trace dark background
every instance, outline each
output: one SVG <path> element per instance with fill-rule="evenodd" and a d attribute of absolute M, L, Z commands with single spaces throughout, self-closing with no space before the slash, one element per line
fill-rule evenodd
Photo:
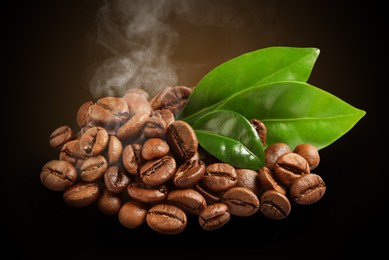
<path fill-rule="evenodd" d="M 205 64 L 196 70 L 184 72 L 180 84 L 191 86 L 216 65 L 245 52 L 276 45 L 288 46 L 317 47 L 321 52 L 308 82 L 329 92 L 367 113 L 351 130 L 333 144 L 321 150 L 321 162 L 316 171 L 327 183 L 327 191 L 322 200 L 316 204 L 308 206 L 293 205 L 291 215 L 283 221 L 272 221 L 259 214 L 245 218 L 233 217 L 227 225 L 219 230 L 211 232 L 201 230 L 194 219 L 189 219 L 188 227 L 179 235 L 167 236 L 156 234 L 145 225 L 134 230 L 125 229 L 114 216 L 103 215 L 95 206 L 74 210 L 64 204 L 61 193 L 49 191 L 39 182 L 40 167 L 60 154 L 48 145 L 48 136 L 59 125 L 68 124 L 76 128 L 75 116 L 79 106 L 92 97 L 87 87 L 86 70 L 103 59 L 94 37 L 96 14 L 102 1 L 31 1 L 27 3 L 6 1 L 2 8 L 2 30 L 3 62 L 2 85 L 2 116 L 7 118 L 3 125 L 3 168 L 1 174 L 1 194 L 2 238 L 1 251 L 10 253 L 12 259 L 26 259 L 50 257 L 69 259 L 80 259 L 86 256 L 97 259 L 130 259 L 136 256 L 181 257 L 188 252 L 190 257 L 218 256 L 225 258 L 269 259 L 279 257 L 321 258 L 355 256 L 375 256 L 386 252 L 384 241 L 387 234 L 387 179 L 386 160 L 387 131 L 384 126 L 387 116 L 384 105 L 387 100 L 387 40 L 383 38 L 387 31 L 387 16 L 382 6 L 375 1 L 362 2 L 346 1 L 285 1 L 247 1 L 236 11 L 251 20 L 241 29 L 177 25 L 182 38 L 174 58 L 181 61 Z"/>

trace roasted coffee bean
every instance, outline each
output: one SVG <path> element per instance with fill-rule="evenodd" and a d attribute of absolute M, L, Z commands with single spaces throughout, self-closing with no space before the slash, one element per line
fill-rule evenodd
<path fill-rule="evenodd" d="M 92 182 L 96 181 L 102 177 L 106 171 L 107 170 L 108 166 L 107 162 L 104 156 L 100 155 L 92 157 L 91 157 L 84 161 L 84 162 L 80 167 L 80 177 L 83 181 L 88 182 Z"/>
<path fill-rule="evenodd" d="M 148 210 L 147 207 L 140 202 L 132 200 L 123 204 L 119 211 L 118 215 L 118 219 L 121 224 L 125 227 L 131 229 L 137 228 L 138 227 L 143 224 L 146 220 L 146 215 Z"/>
<path fill-rule="evenodd" d="M 228 206 L 230 214 L 238 216 L 250 216 L 257 212 L 260 204 L 257 195 L 250 190 L 246 188 L 242 187 L 233 187 L 224 193 L 222 197 L 222 202 Z"/>
<path fill-rule="evenodd" d="M 274 174 L 280 183 L 288 188 L 289 188 L 292 183 L 299 178 L 304 175 L 310 173 L 310 169 L 308 163 L 304 158 L 298 154 L 293 152 L 289 152 L 280 156 L 277 160 L 274 165 Z"/>
<path fill-rule="evenodd" d="M 168 191 L 168 190 L 165 185 L 153 186 L 148 185 L 142 182 L 134 182 L 127 186 L 127 192 L 130 197 L 138 201 L 145 203 L 156 203 L 162 201 L 167 197 Z"/>
<path fill-rule="evenodd" d="M 198 140 L 196 135 L 192 127 L 184 121 L 178 120 L 170 124 L 169 129 L 168 127 L 166 139 L 172 151 L 177 157 L 183 161 L 187 160 L 194 156 L 197 151 L 198 147 Z"/>
<path fill-rule="evenodd" d="M 173 177 L 176 171 L 176 160 L 172 157 L 167 155 L 161 158 L 146 162 L 140 169 L 140 176 L 143 182 L 149 185 L 153 186 L 157 186 L 162 184 Z"/>
<path fill-rule="evenodd" d="M 79 183 L 75 184 L 64 191 L 63 196 L 63 198 L 66 204 L 73 207 L 84 207 L 89 205 L 96 201 L 98 197 L 100 192 L 100 188 L 98 184 L 94 182 L 90 183 Z"/>
<path fill-rule="evenodd" d="M 58 149 L 62 148 L 64 144 L 71 140 L 75 137 L 73 130 L 69 126 L 65 125 L 60 127 L 59 127 L 52 132 L 49 138 L 49 143 L 51 147 Z"/>
<path fill-rule="evenodd" d="M 134 143 L 130 146 L 132 146 L 132 148 L 135 158 L 136 162 L 138 165 L 142 165 L 145 161 L 145 160 L 142 156 L 142 147 L 143 145 L 139 143 Z"/>
<path fill-rule="evenodd" d="M 74 166 L 70 163 L 66 161 L 56 160 L 51 160 L 45 164 L 42 168 L 40 175 L 40 179 L 43 185 L 47 188 L 54 191 L 63 191 L 73 185 L 77 179 L 77 171 Z"/>
<path fill-rule="evenodd" d="M 202 178 L 202 182 L 206 188 L 212 191 L 216 192 L 220 192 L 225 191 L 235 186 L 237 182 L 237 175 L 234 167 L 226 163 L 214 163 L 207 166 L 206 168 L 204 177 Z"/>
<path fill-rule="evenodd" d="M 267 138 L 267 129 L 264 123 L 261 121 L 257 119 L 250 119 L 249 121 L 252 125 L 258 134 L 259 137 L 263 146 L 267 145 L 266 144 Z"/>
<path fill-rule="evenodd" d="M 157 117 L 150 117 L 146 122 L 143 131 L 145 136 L 149 138 L 161 138 L 166 134 L 167 128 L 165 121 L 161 118 Z"/>
<path fill-rule="evenodd" d="M 214 192 L 209 190 L 205 187 L 204 186 L 202 182 L 197 183 L 194 188 L 201 194 L 203 195 L 206 200 L 207 204 L 213 204 L 221 201 L 221 198 L 223 194 L 223 192 Z"/>
<path fill-rule="evenodd" d="M 272 170 L 274 166 L 275 161 L 282 155 L 286 153 L 291 152 L 291 149 L 287 144 L 283 143 L 276 143 L 269 145 L 265 150 L 265 166 L 268 168 Z"/>
<path fill-rule="evenodd" d="M 134 146 L 130 144 L 129 144 L 125 146 L 122 152 L 122 159 L 123 165 L 128 172 L 132 175 L 133 175 L 137 176 L 139 173 L 139 167 L 134 151 Z"/>
<path fill-rule="evenodd" d="M 179 208 L 173 205 L 165 204 L 159 204 L 150 208 L 147 213 L 146 217 L 146 221 L 149 227 L 155 231 L 159 233 L 166 234 L 177 234 L 183 231 L 187 224 L 187 217 L 185 212 Z"/>
<path fill-rule="evenodd" d="M 261 191 L 261 185 L 258 177 L 258 173 L 255 171 L 251 169 L 236 169 L 237 179 L 236 187 L 243 187 L 248 189 L 255 193 L 253 194 L 259 195 Z"/>
<path fill-rule="evenodd" d="M 120 193 L 124 191 L 131 182 L 131 178 L 125 174 L 124 170 L 122 167 L 116 166 L 109 166 L 104 175 L 104 184 L 106 188 L 110 191 L 114 193 Z"/>
<path fill-rule="evenodd" d="M 189 159 L 178 167 L 176 172 L 173 178 L 173 182 L 176 187 L 181 188 L 188 188 L 193 186 L 199 182 L 200 182 L 203 177 L 205 173 L 205 164 L 201 160 L 195 159 Z"/>
<path fill-rule="evenodd" d="M 207 205 L 205 198 L 197 191 L 193 189 L 181 189 L 177 190 L 173 190 L 168 192 L 167 197 L 166 199 L 169 204 L 172 204 L 178 207 L 188 214 L 197 215 L 201 214 L 200 213 Z"/>
<path fill-rule="evenodd" d="M 143 128 L 149 117 L 149 113 L 147 112 L 138 112 L 133 116 L 118 129 L 116 135 L 120 140 L 125 142 L 128 141 L 133 140 L 141 136 Z"/>
<path fill-rule="evenodd" d="M 169 150 L 170 152 L 169 145 L 163 139 L 159 138 L 149 138 L 143 143 L 142 150 L 142 154 L 141 152 L 142 157 L 146 160 L 151 160 L 155 159 L 160 158 L 168 154 Z"/>
<path fill-rule="evenodd" d="M 77 112 L 76 121 L 77 125 L 81 128 L 87 125 L 89 113 L 89 107 L 93 105 L 93 101 L 86 101 L 80 106 Z"/>
<path fill-rule="evenodd" d="M 63 145 L 63 146 L 60 153 L 59 158 L 61 160 L 67 161 L 74 165 L 78 170 L 80 166 L 81 166 L 86 159 L 90 158 L 90 156 L 85 154 L 81 149 L 80 146 L 80 140 L 71 140 Z"/>
<path fill-rule="evenodd" d="M 312 173 L 305 175 L 293 182 L 290 188 L 290 196 L 293 201 L 299 204 L 307 205 L 315 203 L 322 198 L 326 190 L 326 186 L 323 180 L 319 175 Z"/>
<path fill-rule="evenodd" d="M 99 127 L 93 127 L 86 130 L 86 131 L 82 136 L 80 140 L 80 147 L 83 152 L 87 155 L 92 156 L 99 155 L 105 149 L 107 145 L 109 140 L 109 136 L 108 133 L 105 128 Z"/>
<path fill-rule="evenodd" d="M 108 165 L 113 165 L 119 162 L 122 156 L 123 147 L 121 142 L 116 136 L 112 135 L 109 138 L 106 154 Z"/>
<path fill-rule="evenodd" d="M 130 88 L 125 92 L 124 96 L 131 94 L 137 94 L 142 98 L 143 98 L 147 100 L 149 100 L 149 93 L 145 90 L 141 88 Z"/>
<path fill-rule="evenodd" d="M 211 231 L 215 230 L 220 228 L 229 222 L 230 218 L 230 213 L 227 205 L 223 203 L 215 203 L 210 205 L 209 205 L 200 213 L 198 217 L 198 221 L 200 225 L 204 230 Z"/>
<path fill-rule="evenodd" d="M 264 190 L 264 191 L 271 190 L 275 190 L 280 193 L 284 195 L 288 194 L 286 188 L 278 183 L 273 175 L 272 171 L 267 167 L 265 166 L 261 168 L 260 167 L 258 174 L 258 178 Z"/>
<path fill-rule="evenodd" d="M 131 90 L 127 91 L 123 97 L 123 99 L 127 104 L 128 105 L 129 117 L 131 117 L 137 113 L 146 113 L 150 114 L 152 112 L 152 108 L 148 100 L 148 93 L 141 89 L 129 89 Z"/>
<path fill-rule="evenodd" d="M 114 193 L 110 191 L 106 188 L 104 188 L 97 200 L 97 205 L 100 210 L 105 214 L 110 215 L 114 215 L 118 214 L 123 202 L 122 194 L 120 193 Z"/>
<path fill-rule="evenodd" d="M 300 144 L 295 147 L 294 152 L 300 155 L 306 159 L 310 167 L 310 170 L 312 170 L 316 168 L 319 164 L 320 160 L 320 156 L 317 148 L 311 144 L 305 143 L 304 144 Z"/>
<path fill-rule="evenodd" d="M 183 108 L 187 101 L 192 91 L 192 89 L 188 87 L 184 86 L 169 86 L 161 91 L 161 92 L 150 100 L 153 110 L 167 109 L 171 111 L 176 116 L 182 108 Z"/>
<path fill-rule="evenodd" d="M 278 192 L 274 190 L 268 190 L 263 193 L 260 198 L 260 211 L 267 217 L 276 220 L 280 220 L 285 218 L 290 214 L 291 210 L 291 205 L 289 200 L 285 195 Z"/>
<path fill-rule="evenodd" d="M 122 98 L 116 97 L 104 97 L 99 99 L 96 103 L 89 107 L 88 123 L 91 123 L 96 126 L 102 126 L 106 128 L 113 128 L 117 129 L 121 125 L 128 119 L 129 115 L 128 107 L 126 102 Z"/>

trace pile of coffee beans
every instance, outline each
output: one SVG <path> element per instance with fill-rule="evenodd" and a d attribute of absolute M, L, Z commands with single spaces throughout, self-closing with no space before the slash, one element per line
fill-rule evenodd
<path fill-rule="evenodd" d="M 49 140 L 50 146 L 59 150 L 59 157 L 48 162 L 43 166 L 40 175 L 40 180 L 45 187 L 53 191 L 63 192 L 63 201 L 71 207 L 83 207 L 94 204 L 106 215 L 118 215 L 118 220 L 124 227 L 134 229 L 145 223 L 152 229 L 162 234 L 176 234 L 182 232 L 187 225 L 189 214 L 196 217 L 201 228 L 208 231 L 215 230 L 227 224 L 232 216 L 250 216 L 258 212 L 269 218 L 276 220 L 284 219 L 290 214 L 292 203 L 307 205 L 315 203 L 322 198 L 326 189 L 323 179 L 312 171 L 318 166 L 320 159 L 318 151 L 312 144 L 301 144 L 292 149 L 285 143 L 276 143 L 265 147 L 265 166 L 258 170 L 236 168 L 229 164 L 219 161 L 201 148 L 193 129 L 186 121 L 176 120 L 178 114 L 190 96 L 192 89 L 185 86 L 175 86 L 166 88 L 152 98 L 144 90 L 137 88 L 129 89 L 123 97 L 102 97 L 95 102 L 87 101 L 79 107 L 76 118 L 79 129 L 76 131 L 67 125 L 60 126 L 51 133 Z M 266 145 L 266 126 L 257 119 L 251 119 L 250 123 L 254 126 L 263 144 Z"/>

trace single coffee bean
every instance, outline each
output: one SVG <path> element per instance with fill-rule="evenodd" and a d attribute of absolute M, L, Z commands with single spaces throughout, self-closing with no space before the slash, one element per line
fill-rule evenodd
<path fill-rule="evenodd" d="M 272 171 L 267 167 L 265 166 L 261 168 L 260 167 L 258 174 L 258 179 L 264 189 L 264 191 L 271 190 L 275 190 L 280 193 L 284 195 L 288 194 L 286 188 L 278 183 L 273 175 Z"/>
<path fill-rule="evenodd" d="M 149 117 L 149 113 L 147 112 L 139 112 L 134 115 L 117 130 L 116 136 L 122 141 L 126 142 L 137 138 L 140 136 L 144 126 L 147 121 Z"/>
<path fill-rule="evenodd" d="M 112 135 L 109 138 L 106 154 L 108 164 L 111 165 L 113 165 L 120 161 L 122 155 L 123 147 L 121 142 L 116 136 Z"/>
<path fill-rule="evenodd" d="M 132 200 L 123 204 L 119 211 L 118 216 L 119 221 L 123 226 L 127 228 L 132 229 L 136 228 L 143 224 L 146 220 L 147 211 L 148 211 L 147 207 L 140 202 Z"/>
<path fill-rule="evenodd" d="M 188 188 L 193 186 L 199 182 L 203 177 L 205 173 L 205 163 L 198 159 L 190 159 L 186 161 L 186 162 L 179 166 L 173 178 L 173 182 L 176 187 L 181 188 Z"/>
<path fill-rule="evenodd" d="M 173 205 L 165 204 L 159 204 L 150 208 L 147 213 L 146 217 L 146 221 L 149 227 L 155 231 L 162 234 L 177 234 L 183 231 L 187 224 L 187 217 L 184 211 L 177 207 Z"/>
<path fill-rule="evenodd" d="M 321 176 L 313 173 L 309 173 L 311 174 L 305 175 L 293 182 L 290 188 L 290 196 L 293 201 L 299 204 L 307 205 L 315 203 L 322 198 L 326 190 L 326 186 Z"/>
<path fill-rule="evenodd" d="M 310 167 L 310 170 L 312 170 L 316 168 L 319 164 L 320 160 L 320 156 L 317 148 L 311 144 L 305 143 L 304 144 L 300 144 L 295 147 L 294 152 L 300 155 L 306 159 Z"/>
<path fill-rule="evenodd" d="M 134 182 L 130 184 L 129 184 L 127 188 L 127 192 L 129 196 L 135 200 L 145 203 L 155 203 L 163 201 L 167 196 L 168 192 L 168 190 L 165 185 L 153 186 L 148 185 L 142 182 Z"/>
<path fill-rule="evenodd" d="M 97 126 L 102 126 L 106 128 L 113 128 L 117 129 L 121 125 L 128 119 L 129 115 L 128 107 L 126 102 L 122 98 L 116 97 L 104 97 L 99 99 L 96 103 L 89 107 L 88 124 L 89 122 Z"/>
<path fill-rule="evenodd" d="M 173 190 L 168 193 L 166 199 L 169 204 L 172 204 L 178 207 L 188 214 L 197 215 L 199 215 L 202 210 L 207 206 L 206 200 L 205 199 L 200 193 L 193 189 L 181 189 L 177 190 Z"/>
<path fill-rule="evenodd" d="M 187 160 L 194 156 L 197 151 L 198 147 L 198 140 L 196 135 L 192 127 L 184 121 L 178 120 L 170 124 L 169 129 L 168 127 L 166 139 L 172 151 L 177 157 L 183 161 Z"/>
<path fill-rule="evenodd" d="M 63 145 L 60 152 L 59 159 L 62 160 L 70 162 L 73 165 L 78 169 L 83 163 L 86 159 L 90 158 L 90 156 L 85 154 L 81 149 L 80 146 L 80 140 L 71 140 Z"/>
<path fill-rule="evenodd" d="M 45 164 L 42 168 L 40 175 L 40 179 L 43 185 L 47 188 L 54 191 L 63 191 L 73 185 L 77 179 L 77 172 L 74 166 L 70 163 L 66 161 L 56 160 L 51 160 Z"/>
<path fill-rule="evenodd" d="M 267 138 L 267 129 L 264 123 L 261 121 L 257 119 L 252 119 L 248 121 L 252 124 L 252 125 L 258 134 L 259 137 L 263 146 L 267 145 L 266 144 Z"/>
<path fill-rule="evenodd" d="M 167 109 L 171 111 L 176 116 L 186 103 L 192 91 L 192 89 L 188 87 L 184 86 L 175 86 L 171 87 L 172 86 L 168 87 L 163 90 L 150 100 L 153 110 Z"/>
<path fill-rule="evenodd" d="M 280 220 L 286 218 L 290 213 L 291 209 L 291 205 L 289 200 L 285 195 L 278 192 L 274 190 L 268 190 L 263 193 L 260 198 L 260 211 L 267 217 L 276 220 Z"/>
<path fill-rule="evenodd" d="M 227 205 L 223 203 L 216 203 L 209 205 L 200 213 L 198 217 L 198 221 L 200 225 L 204 230 L 211 231 L 218 229 L 225 225 L 225 224 L 229 222 L 230 218 L 230 213 Z"/>
<path fill-rule="evenodd" d="M 86 131 L 82 136 L 80 140 L 80 147 L 81 149 L 86 155 L 93 156 L 99 155 L 106 147 L 108 143 L 109 139 L 109 137 L 108 133 L 105 128 L 101 127 L 93 127 L 86 130 Z"/>
<path fill-rule="evenodd" d="M 106 171 L 108 167 L 107 161 L 106 161 L 105 157 L 101 155 L 96 155 L 98 156 L 91 157 L 84 161 L 84 162 L 80 167 L 80 177 L 83 181 L 88 182 L 92 182 L 96 181 L 102 177 Z"/>
<path fill-rule="evenodd" d="M 265 150 L 265 166 L 268 168 L 272 170 L 275 162 L 280 156 L 286 153 L 291 152 L 291 148 L 285 143 L 276 143 L 269 145 Z"/>
<path fill-rule="evenodd" d="M 152 109 L 151 105 L 148 100 L 148 95 L 146 91 L 138 89 L 140 90 L 136 91 L 127 91 L 125 95 L 123 96 L 123 100 L 127 103 L 129 112 L 129 117 L 131 117 L 137 113 L 151 113 Z"/>
<path fill-rule="evenodd" d="M 114 165 L 116 166 L 109 166 L 104 175 L 104 184 L 106 188 L 110 191 L 114 193 L 121 193 L 126 190 L 127 186 L 131 183 L 131 178 L 125 174 L 124 169 L 121 167 Z"/>
<path fill-rule="evenodd" d="M 159 138 L 149 138 L 143 143 L 142 150 L 142 157 L 146 160 L 151 160 L 159 158 L 164 156 L 168 154 L 169 150 L 170 152 L 169 145 L 163 139 Z"/>
<path fill-rule="evenodd" d="M 237 175 L 234 167 L 226 163 L 214 163 L 207 166 L 206 168 L 204 177 L 202 178 L 202 182 L 206 188 L 212 191 L 216 192 L 220 192 L 225 191 L 235 186 L 237 182 Z"/>
<path fill-rule="evenodd" d="M 65 125 L 60 127 L 59 127 L 52 132 L 49 138 L 49 143 L 51 147 L 58 149 L 62 148 L 64 144 L 73 139 L 75 135 L 74 134 L 73 130 L 69 126 Z"/>
<path fill-rule="evenodd" d="M 283 185 L 289 188 L 292 183 L 299 178 L 304 175 L 310 173 L 310 169 L 308 163 L 304 158 L 298 154 L 293 152 L 289 152 L 280 156 L 277 160 L 274 165 L 274 173 L 279 182 Z"/>
<path fill-rule="evenodd" d="M 238 216 L 250 216 L 257 212 L 260 204 L 257 195 L 250 190 L 246 188 L 242 187 L 233 187 L 225 192 L 222 197 L 222 202 L 228 206 L 230 214 Z"/>
<path fill-rule="evenodd" d="M 223 194 L 223 192 L 215 192 L 211 191 L 205 187 L 204 186 L 204 185 L 201 181 L 197 184 L 196 184 L 194 188 L 201 194 L 202 194 L 204 198 L 205 198 L 208 205 L 220 202 Z"/>
<path fill-rule="evenodd" d="M 93 104 L 93 102 L 91 101 L 86 101 L 80 106 L 77 112 L 76 121 L 77 125 L 81 128 L 87 125 L 89 113 L 89 109 Z"/>
<path fill-rule="evenodd" d="M 251 169 L 236 169 L 237 179 L 236 187 L 243 187 L 248 189 L 255 193 L 253 194 L 259 195 L 261 190 L 261 185 L 258 177 L 258 173 L 255 171 Z"/>
<path fill-rule="evenodd" d="M 167 109 L 161 109 L 157 110 L 154 110 L 151 115 L 151 117 L 158 117 L 163 119 L 166 125 L 166 128 L 170 126 L 170 124 L 174 122 L 175 120 L 175 116 L 173 112 L 171 110 Z"/>
<path fill-rule="evenodd" d="M 146 122 L 143 131 L 145 136 L 149 138 L 161 138 L 166 134 L 167 128 L 165 121 L 161 118 L 157 117 L 150 117 Z"/>
<path fill-rule="evenodd" d="M 73 207 L 84 207 L 89 205 L 93 203 L 98 197 L 100 192 L 100 188 L 98 184 L 94 182 L 90 183 L 78 183 L 72 186 L 65 190 L 63 194 L 63 198 L 66 204 Z"/>
<path fill-rule="evenodd" d="M 102 212 L 107 215 L 114 215 L 118 214 L 123 202 L 122 194 L 114 193 L 110 191 L 106 188 L 104 188 L 101 194 L 98 198 L 97 201 L 97 205 L 101 212 Z"/>
<path fill-rule="evenodd" d="M 130 144 L 129 144 L 125 146 L 122 152 L 122 161 L 123 165 L 128 172 L 132 175 L 133 175 L 137 176 L 139 173 L 139 167 L 134 151 L 134 146 Z"/>
<path fill-rule="evenodd" d="M 162 184 L 173 177 L 176 171 L 176 163 L 175 159 L 171 156 L 166 155 L 164 157 L 150 161 L 146 162 L 140 169 L 140 176 L 143 182 L 149 185 L 153 186 L 157 186 Z"/>

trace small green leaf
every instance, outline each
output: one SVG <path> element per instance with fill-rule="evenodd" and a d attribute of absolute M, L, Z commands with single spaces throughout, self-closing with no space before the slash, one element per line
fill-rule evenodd
<path fill-rule="evenodd" d="M 201 147 L 214 156 L 223 162 L 228 163 L 235 167 L 242 168 L 247 168 L 257 170 L 264 165 L 264 152 L 261 141 L 255 129 L 246 118 L 235 112 L 220 110 L 208 113 L 197 121 L 193 126 Z"/>
<path fill-rule="evenodd" d="M 194 89 L 185 106 L 179 113 L 178 118 L 186 121 L 192 123 L 199 117 L 212 110 L 212 106 L 247 88 L 262 84 L 280 81 L 299 81 L 303 82 L 307 81 L 309 77 L 315 62 L 319 54 L 319 49 L 315 48 L 281 47 L 268 47 L 244 54 L 228 61 L 220 65 L 212 70 L 206 75 L 201 80 Z"/>
<path fill-rule="evenodd" d="M 267 126 L 267 144 L 282 142 L 286 143 L 292 148 L 301 143 L 310 143 L 320 149 L 328 146 L 346 133 L 364 116 L 366 112 L 354 107 L 337 97 L 323 90 L 306 83 L 300 82 L 276 82 L 247 89 L 232 96 L 217 107 L 214 107 L 215 110 L 229 110 L 234 111 L 249 119 L 255 118 L 260 120 Z"/>

